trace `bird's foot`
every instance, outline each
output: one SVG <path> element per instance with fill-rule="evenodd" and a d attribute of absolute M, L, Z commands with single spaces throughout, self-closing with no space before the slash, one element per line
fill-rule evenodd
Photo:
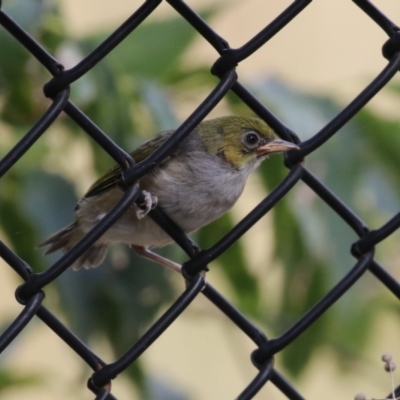
<path fill-rule="evenodd" d="M 143 209 L 139 209 L 136 211 L 136 215 L 139 220 L 144 218 L 150 211 L 156 207 L 158 203 L 158 199 L 156 196 L 152 196 L 150 192 L 143 190 L 142 192 L 145 198 L 144 204 L 139 205 L 145 208 Z"/>

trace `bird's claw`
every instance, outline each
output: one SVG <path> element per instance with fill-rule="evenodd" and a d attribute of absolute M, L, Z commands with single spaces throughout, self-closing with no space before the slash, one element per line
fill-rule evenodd
<path fill-rule="evenodd" d="M 142 192 L 144 196 L 145 200 L 143 204 L 139 205 L 145 209 L 139 209 L 136 211 L 136 215 L 139 220 L 144 218 L 150 211 L 156 207 L 158 203 L 158 199 L 156 196 L 152 196 L 150 192 L 143 190 Z"/>

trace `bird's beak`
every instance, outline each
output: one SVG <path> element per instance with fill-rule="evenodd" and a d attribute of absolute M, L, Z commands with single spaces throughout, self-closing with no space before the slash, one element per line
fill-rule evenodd
<path fill-rule="evenodd" d="M 293 143 L 279 139 L 275 139 L 264 146 L 260 146 L 257 150 L 257 156 L 259 157 L 275 153 L 279 153 L 287 151 L 296 150 L 300 150 L 300 147 Z"/>

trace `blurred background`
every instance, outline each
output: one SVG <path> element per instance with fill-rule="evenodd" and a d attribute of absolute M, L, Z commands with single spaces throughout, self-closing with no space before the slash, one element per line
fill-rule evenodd
<path fill-rule="evenodd" d="M 211 266 L 207 280 L 271 337 L 279 336 L 324 295 L 355 263 L 349 251 L 357 236 L 305 185 L 300 182 L 277 206 Z M 239 79 L 303 140 L 315 135 L 387 65 L 380 48 L 387 39 L 383 31 L 349 0 L 315 1 L 267 44 L 238 67 Z M 129 151 L 162 129 L 177 127 L 218 82 L 209 71 L 218 54 L 164 2 L 150 17 L 94 69 L 72 85 L 72 100 L 121 147 Z M 351 399 L 360 391 L 382 399 L 390 390 L 390 378 L 382 369 L 381 353 L 392 352 L 395 361 L 400 359 L 400 309 L 397 300 L 368 272 L 342 299 L 298 339 L 276 357 L 276 366 L 306 398 Z M 231 399 L 238 395 L 257 373 L 249 358 L 254 346 L 228 319 L 200 295 L 148 351 L 113 383 L 112 394 L 121 399 L 183 400 Z M 63 114 L 28 152 L 0 181 L 0 238 L 37 271 L 46 270 L 60 255 L 44 256 L 34 247 L 46 236 L 70 222 L 75 204 L 95 178 L 113 165 L 112 159 Z M 124 245 L 114 247 L 102 267 L 91 271 L 67 272 L 46 288 L 46 306 L 108 363 L 123 354 L 182 292 L 185 283 L 178 275 L 137 257 Z M 398 76 L 324 146 L 307 158 L 306 166 L 373 229 L 378 227 L 399 211 L 400 83 Z M 69 0 L 5 0 L 3 8 L 68 68 L 74 66 L 142 4 L 135 0 Z M 93 399 L 85 384 L 91 372 L 74 352 L 36 318 L 0 357 L 0 399 Z M 4 156 L 42 115 L 50 103 L 42 94 L 42 86 L 51 77 L 3 28 L 0 28 L 0 157 Z M 288 6 L 292 1 L 186 1 L 233 47 L 241 46 Z M 269 160 L 251 177 L 244 194 L 232 212 L 193 236 L 203 248 L 215 243 L 271 191 L 287 174 L 280 155 Z M 21 310 L 13 295 L 21 279 L 0 259 L 1 298 L 0 322 L 5 329 Z M 397 232 L 377 247 L 377 260 L 399 280 L 399 236 Z M 253 115 L 235 96 L 229 94 L 209 117 L 231 114 Z M 375 4 L 395 21 L 400 14 L 400 2 L 393 0 L 374 0 Z M 283 399 L 282 395 L 269 383 L 257 394 L 256 399 Z M 185 255 L 174 245 L 159 251 L 174 260 L 185 261 Z"/>

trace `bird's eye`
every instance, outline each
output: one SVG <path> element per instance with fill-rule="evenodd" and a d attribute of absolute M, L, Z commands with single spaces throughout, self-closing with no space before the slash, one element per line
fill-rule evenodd
<path fill-rule="evenodd" d="M 244 143 L 250 147 L 253 147 L 257 145 L 259 141 L 259 136 L 254 132 L 246 132 L 244 136 Z"/>

